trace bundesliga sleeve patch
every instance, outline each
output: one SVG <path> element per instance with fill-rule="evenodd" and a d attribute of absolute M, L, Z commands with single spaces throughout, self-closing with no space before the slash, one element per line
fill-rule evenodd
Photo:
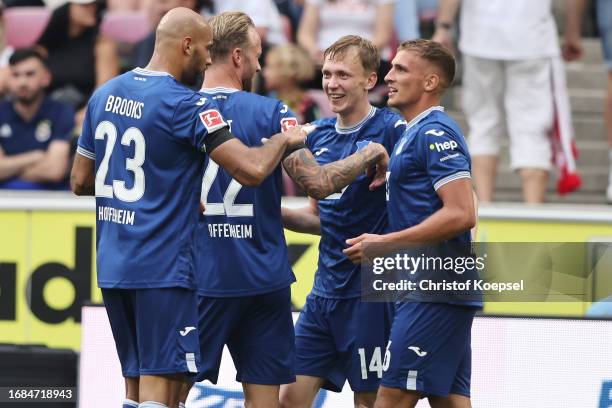
<path fill-rule="evenodd" d="M 227 126 L 221 115 L 219 111 L 215 109 L 211 109 L 200 113 L 199 116 L 208 133 L 211 133 L 223 127 Z"/>
<path fill-rule="evenodd" d="M 298 122 L 296 118 L 284 118 L 280 120 L 281 127 L 281 131 L 284 132 L 298 125 Z"/>

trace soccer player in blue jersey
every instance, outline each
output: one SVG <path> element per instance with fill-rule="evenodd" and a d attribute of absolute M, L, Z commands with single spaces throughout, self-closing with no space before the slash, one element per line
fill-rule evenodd
<path fill-rule="evenodd" d="M 244 185 L 258 185 L 276 168 L 286 149 L 303 143 L 306 134 L 298 128 L 271 137 L 264 147 L 249 148 L 231 134 L 214 101 L 205 98 L 185 86 L 210 64 L 209 50 L 212 44 L 212 32 L 201 16 L 186 8 L 176 8 L 166 14 L 157 28 L 155 53 L 146 69 L 138 68 L 112 80 L 95 92 L 90 101 L 71 177 L 72 190 L 79 195 L 95 195 L 97 207 L 97 273 L 126 383 L 125 407 L 176 407 L 182 379 L 186 373 L 196 373 L 200 365 L 195 270 L 196 248 L 195 241 L 201 185 L 205 152 Z"/>
<path fill-rule="evenodd" d="M 294 231 L 320 234 L 319 259 L 313 287 L 296 325 L 296 382 L 281 389 L 281 402 L 283 407 L 310 407 L 321 388 L 339 392 L 347 379 L 355 395 L 355 406 L 372 407 L 382 374 L 384 352 L 392 319 L 392 305 L 380 303 L 365 303 L 360 301 L 361 289 L 360 267 L 353 264 L 342 252 L 346 247 L 345 240 L 364 233 L 384 233 L 387 226 L 384 188 L 370 190 L 368 178 L 362 175 L 340 192 L 317 200 L 311 199 L 309 207 L 295 210 L 283 209 L 285 226 Z M 339 39 L 324 52 L 323 87 L 337 116 L 316 121 L 317 128 L 307 137 L 307 145 L 321 165 L 344 158 L 373 142 L 381 143 L 390 153 L 404 131 L 405 123 L 400 115 L 388 109 L 378 109 L 369 105 L 368 92 L 376 83 L 380 55 L 372 42 L 357 36 L 346 36 Z"/>
<path fill-rule="evenodd" d="M 205 210 L 198 237 L 198 281 L 202 367 L 196 381 L 207 379 L 216 384 L 224 344 L 228 346 L 237 370 L 237 380 L 243 383 L 246 406 L 272 408 L 279 405 L 279 385 L 295 381 L 294 333 L 291 311 L 290 286 L 295 280 L 289 261 L 281 217 L 281 166 L 256 189 L 243 186 L 224 171 L 211 159 L 207 160 L 202 189 L 202 200 Z M 212 64 L 206 73 L 201 95 L 207 100 L 214 100 L 234 133 L 247 145 L 256 146 L 262 143 L 261 137 L 291 128 L 297 124 L 296 116 L 280 101 L 248 92 L 253 77 L 260 69 L 258 59 L 261 53 L 261 40 L 251 19 L 242 12 L 226 12 L 213 17 L 208 21 L 213 31 Z M 339 162 L 321 166 L 304 146 L 286 154 L 283 163 L 289 174 L 307 193 L 317 197 L 323 197 L 340 190 L 378 160 L 387 161 L 386 149 L 376 142 Z M 363 177 L 366 190 L 373 179 Z M 377 182 L 382 186 L 385 177 L 380 172 Z M 203 262 L 214 258 L 215 262 Z M 186 399 L 185 389 L 182 399 Z"/>
<path fill-rule="evenodd" d="M 455 62 L 453 57 L 442 45 L 426 40 L 402 42 L 392 63 L 392 68 L 385 79 L 389 87 L 389 104 L 399 109 L 408 123 L 405 133 L 391 155 L 389 168 L 387 190 L 387 208 L 391 232 L 383 235 L 365 234 L 346 242 L 352 246 L 344 251 L 354 262 L 361 262 L 365 243 L 374 242 L 386 243 L 394 247 L 432 242 L 451 243 L 470 243 L 470 229 L 475 225 L 470 156 L 460 128 L 439 106 L 441 96 L 454 80 Z M 470 408 L 471 344 L 471 327 L 475 313 L 482 305 L 481 300 L 465 300 L 449 302 L 441 299 L 431 303 L 397 302 L 385 362 L 385 371 L 377 397 L 375 408 L 397 408 L 414 407 L 420 398 L 427 397 L 432 407 Z"/>

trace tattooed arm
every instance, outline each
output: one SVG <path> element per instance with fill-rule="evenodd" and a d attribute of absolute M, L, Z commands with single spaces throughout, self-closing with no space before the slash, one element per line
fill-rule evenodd
<path fill-rule="evenodd" d="M 323 199 L 347 186 L 358 176 L 376 164 L 376 174 L 370 186 L 370 190 L 376 188 L 385 183 L 386 171 L 389 157 L 384 147 L 377 143 L 370 143 L 369 145 L 346 158 L 335 162 L 320 166 L 310 151 L 304 148 L 294 152 L 284 159 L 283 164 L 287 172 L 296 184 L 310 196 L 318 200 Z"/>

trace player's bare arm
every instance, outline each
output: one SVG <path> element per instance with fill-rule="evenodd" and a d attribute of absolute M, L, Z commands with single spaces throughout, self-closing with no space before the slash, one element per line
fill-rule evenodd
<path fill-rule="evenodd" d="M 284 229 L 285 228 L 295 232 L 305 233 L 315 235 L 321 235 L 320 223 L 320 219 L 317 200 L 310 198 L 309 201 L 309 205 L 301 208 L 294 209 L 283 207 L 281 209 Z"/>
<path fill-rule="evenodd" d="M 250 148 L 245 145 L 237 138 L 231 139 L 217 147 L 210 153 L 210 157 L 230 174 L 235 179 L 241 184 L 245 186 L 255 187 L 262 183 L 279 164 L 287 148 L 291 148 L 303 144 L 306 137 L 308 129 L 303 129 L 300 127 L 295 127 L 283 133 L 277 134 L 268 139 L 262 146 Z"/>
<path fill-rule="evenodd" d="M 77 195 L 81 196 L 86 195 L 92 196 L 95 195 L 95 184 L 94 177 L 95 161 L 85 157 L 80 154 L 76 154 L 74 160 L 70 178 L 70 183 L 72 191 Z"/>
<path fill-rule="evenodd" d="M 442 186 L 437 192 L 444 205 L 441 208 L 421 223 L 412 227 L 399 231 L 383 235 L 364 234 L 358 237 L 346 241 L 351 246 L 343 251 L 352 262 L 360 263 L 363 257 L 363 242 L 381 242 L 388 243 L 392 247 L 417 243 L 438 242 L 451 238 L 474 227 L 476 223 L 476 214 L 474 208 L 473 190 L 470 179 L 459 179 Z"/>
<path fill-rule="evenodd" d="M 374 189 L 384 184 L 386 171 L 389 158 L 385 148 L 376 142 L 371 144 L 342 160 L 320 166 L 310 151 L 305 148 L 290 154 L 283 162 L 285 169 L 294 182 L 311 197 L 318 199 L 323 199 L 347 186 L 358 176 L 376 165 L 376 173 L 369 189 Z"/>

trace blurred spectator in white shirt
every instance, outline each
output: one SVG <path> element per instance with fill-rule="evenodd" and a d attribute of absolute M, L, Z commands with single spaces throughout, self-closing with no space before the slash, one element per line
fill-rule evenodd
<path fill-rule="evenodd" d="M 287 40 L 283 31 L 280 14 L 273 0 L 214 0 L 214 12 L 217 14 L 228 11 L 240 11 L 245 13 L 251 17 L 262 40 L 262 44 L 270 46 L 285 44 Z"/>
<path fill-rule="evenodd" d="M 481 202 L 492 202 L 502 136 L 506 128 L 510 139 L 510 166 L 520 174 L 524 201 L 528 203 L 540 203 L 544 201 L 551 164 L 552 151 L 549 137 L 553 129 L 555 117 L 552 78 L 553 66 L 560 54 L 556 25 L 552 13 L 552 0 L 441 0 L 434 39 L 452 48 L 452 31 L 458 9 L 461 4 L 459 49 L 463 55 L 463 108 L 466 114 L 470 132 L 469 145 L 472 156 L 476 191 Z"/>
<path fill-rule="evenodd" d="M 357 35 L 372 41 L 384 55 L 384 50 L 388 48 L 393 38 L 394 28 L 394 14 L 396 0 L 306 0 L 298 33 L 298 43 L 306 49 L 317 64 L 322 64 L 323 58 L 323 51 L 341 37 L 347 35 Z"/>

